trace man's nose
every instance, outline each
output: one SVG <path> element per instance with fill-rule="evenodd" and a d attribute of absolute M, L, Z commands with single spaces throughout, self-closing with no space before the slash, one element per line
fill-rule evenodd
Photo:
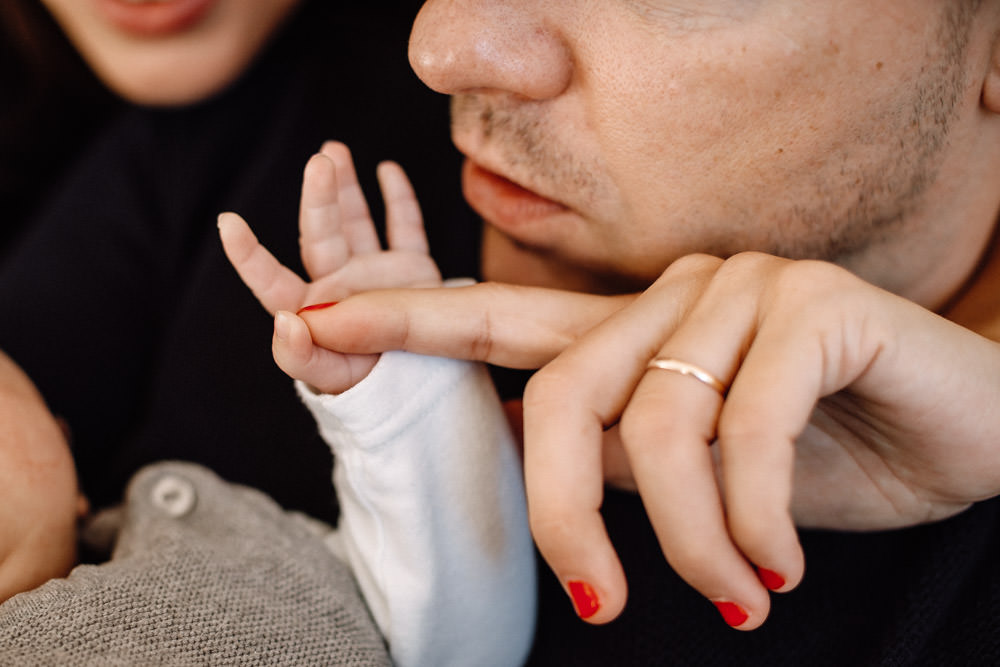
<path fill-rule="evenodd" d="M 409 47 L 409 59 L 418 76 L 432 89 L 447 94 L 502 91 L 525 98 L 538 100 L 556 97 L 568 87 L 574 70 L 571 51 L 559 29 L 557 17 L 548 15 L 545 8 L 552 3 L 533 0 L 429 0 L 422 8 L 414 24 Z"/>

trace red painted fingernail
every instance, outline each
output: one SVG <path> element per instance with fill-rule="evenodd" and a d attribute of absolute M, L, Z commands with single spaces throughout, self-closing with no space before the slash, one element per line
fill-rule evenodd
<path fill-rule="evenodd" d="M 328 302 L 310 305 L 304 307 L 297 311 L 297 315 L 308 311 L 315 311 L 325 309 L 337 305 L 338 302 L 332 301 L 333 302 Z"/>
<path fill-rule="evenodd" d="M 581 581 L 569 581 L 567 585 L 576 610 L 580 618 L 587 619 L 596 614 L 600 607 L 599 601 L 595 591 L 589 584 Z"/>
<path fill-rule="evenodd" d="M 782 576 L 775 572 L 764 568 L 757 568 L 758 577 L 765 587 L 773 591 L 781 589 L 785 584 L 785 580 Z"/>
<path fill-rule="evenodd" d="M 737 627 L 743 624 L 749 617 L 747 613 L 738 605 L 731 602 L 713 601 L 726 623 L 733 627 Z"/>

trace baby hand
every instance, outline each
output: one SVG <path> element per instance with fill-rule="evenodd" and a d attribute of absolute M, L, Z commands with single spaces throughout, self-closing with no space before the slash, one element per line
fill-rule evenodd
<path fill-rule="evenodd" d="M 385 203 L 388 250 L 382 250 L 371 215 L 357 179 L 349 149 L 341 143 L 328 142 L 307 163 L 304 174 L 299 221 L 301 258 L 311 282 L 306 282 L 263 247 L 242 218 L 234 213 L 223 213 L 218 219 L 223 248 L 242 279 L 268 311 L 276 315 L 273 351 L 276 362 L 287 374 L 327 393 L 340 393 L 364 378 L 378 360 L 378 355 L 345 355 L 314 345 L 306 323 L 294 314 L 304 307 L 336 302 L 358 292 L 381 288 L 439 286 L 442 277 L 430 256 L 418 202 L 404 171 L 392 161 L 379 164 L 377 175 Z"/>

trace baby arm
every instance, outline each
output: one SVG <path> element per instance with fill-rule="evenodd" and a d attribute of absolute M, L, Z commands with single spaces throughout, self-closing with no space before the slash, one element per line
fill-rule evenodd
<path fill-rule="evenodd" d="M 401 665 L 521 664 L 530 645 L 534 625 L 535 565 L 526 512 L 520 464 L 509 429 L 485 369 L 481 365 L 393 352 L 379 355 L 346 355 L 314 345 L 307 324 L 293 312 L 309 304 L 324 306 L 362 290 L 396 286 L 432 286 L 440 284 L 440 276 L 429 255 L 417 201 L 402 170 L 392 164 L 380 166 L 379 179 L 386 202 L 389 249 L 382 252 L 345 146 L 330 143 L 306 165 L 300 221 L 303 262 L 312 282 L 306 283 L 267 252 L 235 213 L 220 216 L 220 232 L 225 249 L 238 272 L 268 311 L 276 314 L 273 352 L 278 365 L 296 380 L 298 389 L 335 454 L 335 485 L 342 511 L 336 549 L 351 565 L 375 619 L 389 643 L 394 662 Z"/>
<path fill-rule="evenodd" d="M 387 638 L 394 665 L 520 665 L 530 648 L 535 618 L 535 564 L 525 505 L 521 468 L 515 443 L 485 367 L 481 364 L 389 351 L 364 381 L 342 395 L 317 394 L 298 384 L 301 395 L 318 420 L 321 434 L 334 450 L 336 462 L 334 477 L 342 514 L 338 539 L 341 552 L 352 567 L 375 619 Z"/>

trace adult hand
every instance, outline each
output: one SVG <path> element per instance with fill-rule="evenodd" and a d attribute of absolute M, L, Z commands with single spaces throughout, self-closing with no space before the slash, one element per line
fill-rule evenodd
<path fill-rule="evenodd" d="M 0 485 L 4 490 L 4 498 L 0 508 L 0 602 L 20 592 L 32 589 L 52 578 L 66 575 L 76 562 L 77 519 L 85 510 L 85 503 L 78 493 L 74 465 L 63 432 L 28 379 L 8 357 L 0 353 Z"/>
<path fill-rule="evenodd" d="M 525 468 L 532 529 L 540 550 L 590 621 L 606 622 L 621 612 L 626 596 L 624 577 L 599 515 L 603 489 L 602 436 L 618 420 L 624 451 L 666 558 L 680 575 L 718 606 L 729 623 L 742 629 L 754 629 L 765 620 L 770 604 L 767 588 L 786 592 L 797 585 L 805 568 L 794 525 L 859 530 L 905 526 L 947 517 L 1000 491 L 1000 421 L 994 411 L 1000 392 L 1000 346 L 830 264 L 747 253 L 727 260 L 695 255 L 674 263 L 647 292 L 632 300 L 487 285 L 448 292 L 372 292 L 306 318 L 317 344 L 348 352 L 400 349 L 541 369 L 525 393 Z M 725 395 L 685 375 L 646 367 L 650 359 L 667 357 L 698 365 L 730 388 Z"/>

